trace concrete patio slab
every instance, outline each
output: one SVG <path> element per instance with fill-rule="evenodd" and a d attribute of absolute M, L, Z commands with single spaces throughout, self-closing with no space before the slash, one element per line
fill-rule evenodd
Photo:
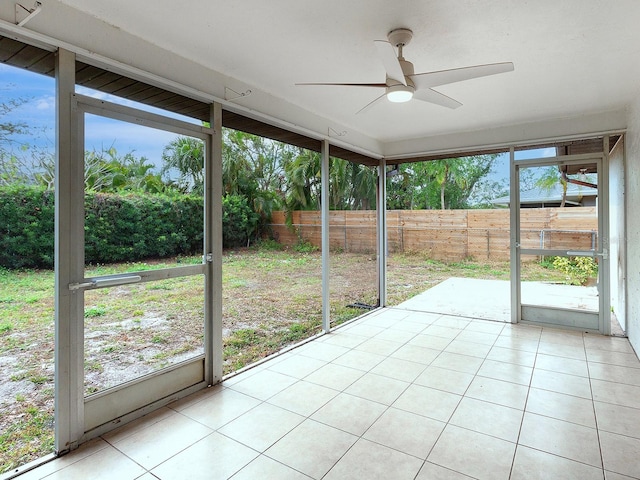
<path fill-rule="evenodd" d="M 510 281 L 463 278 L 452 277 L 424 292 L 400 304 L 396 307 L 408 310 L 429 312 L 506 322 L 510 322 Z M 522 282 L 522 303 L 526 304 L 587 311 L 598 312 L 598 299 L 596 287 L 586 287 L 538 282 Z"/>

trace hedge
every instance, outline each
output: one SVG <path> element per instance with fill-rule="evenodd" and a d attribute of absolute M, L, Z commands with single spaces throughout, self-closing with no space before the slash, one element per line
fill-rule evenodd
<path fill-rule="evenodd" d="M 203 197 L 177 194 L 170 195 L 135 193 L 118 194 L 86 192 L 85 197 L 85 260 L 87 264 L 110 263 L 202 253 L 203 241 Z M 39 187 L 29 186 L 0 187 L 0 266 L 8 268 L 52 268 L 54 257 L 54 193 Z M 223 244 L 228 247 L 244 244 L 255 234 L 255 221 L 251 230 L 253 214 L 243 197 L 239 200 L 227 197 L 223 201 Z"/>

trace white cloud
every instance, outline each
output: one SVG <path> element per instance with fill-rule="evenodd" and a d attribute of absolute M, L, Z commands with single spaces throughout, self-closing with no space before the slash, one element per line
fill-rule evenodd
<path fill-rule="evenodd" d="M 36 109 L 41 111 L 46 110 L 51 110 L 55 109 L 55 97 L 53 96 L 49 96 L 47 97 L 43 97 L 36 100 Z"/>

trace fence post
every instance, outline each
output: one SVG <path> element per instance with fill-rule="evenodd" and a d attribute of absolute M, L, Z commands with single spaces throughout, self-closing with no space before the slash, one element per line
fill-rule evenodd
<path fill-rule="evenodd" d="M 490 244 L 490 230 L 488 229 L 486 230 L 487 240 L 487 257 L 486 255 L 487 260 L 490 260 L 490 251 L 491 253 Z"/>
<path fill-rule="evenodd" d="M 347 217 L 346 213 L 343 213 L 344 217 L 344 225 L 343 229 L 344 235 L 344 251 L 347 252 L 348 252 L 348 248 L 347 231 L 348 226 L 347 223 Z"/>
<path fill-rule="evenodd" d="M 403 222 L 402 211 L 399 211 L 398 218 L 399 239 L 400 241 L 400 250 L 403 254 L 405 252 L 404 243 L 404 227 Z"/>

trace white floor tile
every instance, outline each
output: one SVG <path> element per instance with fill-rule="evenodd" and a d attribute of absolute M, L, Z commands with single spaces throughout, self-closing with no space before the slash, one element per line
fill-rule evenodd
<path fill-rule="evenodd" d="M 356 381 L 344 391 L 346 393 L 356 396 L 387 405 L 392 404 L 406 389 L 410 385 L 409 383 L 373 373 L 368 373 Z"/>
<path fill-rule="evenodd" d="M 491 321 L 473 320 L 464 330 L 470 331 L 486 333 L 497 335 L 499 335 L 504 331 L 506 324 L 502 322 Z"/>
<path fill-rule="evenodd" d="M 475 357 L 467 355 L 462 355 L 457 353 L 443 352 L 431 363 L 431 366 L 443 368 L 471 374 L 476 374 L 483 362 L 482 358 Z"/>
<path fill-rule="evenodd" d="M 516 444 L 448 424 L 428 457 L 428 461 L 466 475 L 482 480 L 508 480 Z"/>
<path fill-rule="evenodd" d="M 628 367 L 618 366 L 600 363 L 589 362 L 589 376 L 593 379 L 603 380 L 631 385 L 640 386 L 640 369 Z"/>
<path fill-rule="evenodd" d="M 539 341 L 537 338 L 531 337 L 525 337 L 501 335 L 494 344 L 494 347 L 509 348 L 507 349 L 520 350 L 535 353 L 538 351 Z"/>
<path fill-rule="evenodd" d="M 331 363 L 317 370 L 305 378 L 305 381 L 310 382 L 340 391 L 345 389 L 367 372 L 364 371 Z"/>
<path fill-rule="evenodd" d="M 403 344 L 411 340 L 416 334 L 408 331 L 392 327 L 391 327 L 378 334 L 375 339 L 390 341 L 399 343 Z"/>
<path fill-rule="evenodd" d="M 265 369 L 239 382 L 234 384 L 229 388 L 238 392 L 251 396 L 260 400 L 265 400 L 273 396 L 296 382 L 296 378 L 273 371 Z"/>
<path fill-rule="evenodd" d="M 124 480 L 133 480 L 144 474 L 146 470 L 119 451 L 112 447 L 108 447 L 54 472 L 45 478 L 59 480 L 84 480 L 89 478 L 99 480 L 105 479 L 106 480 L 116 478 Z"/>
<path fill-rule="evenodd" d="M 112 443 L 117 449 L 148 470 L 153 468 L 172 456 L 188 447 L 213 432 L 213 430 L 181 414 L 177 413 L 164 419 L 121 440 L 117 440 Z"/>
<path fill-rule="evenodd" d="M 404 344 L 399 342 L 381 339 L 377 337 L 374 337 L 358 345 L 355 349 L 380 355 L 388 356 L 402 346 Z"/>
<path fill-rule="evenodd" d="M 510 480 L 546 480 L 552 477 L 554 480 L 602 480 L 603 476 L 602 469 L 530 448 L 520 445 L 517 449 L 512 472 Z"/>
<path fill-rule="evenodd" d="M 464 341 L 456 338 L 444 349 L 444 352 L 453 353 L 471 356 L 476 357 L 483 359 L 487 356 L 492 347 L 489 345 Z"/>
<path fill-rule="evenodd" d="M 477 373 L 477 375 L 524 385 L 529 386 L 533 370 L 532 368 L 506 362 L 502 362 L 486 359 Z"/>
<path fill-rule="evenodd" d="M 425 366 L 430 364 L 442 352 L 439 350 L 420 347 L 410 344 L 406 344 L 401 347 L 391 354 L 391 357 L 414 362 L 423 364 Z"/>
<path fill-rule="evenodd" d="M 456 341 L 457 340 L 468 342 L 481 344 L 491 346 L 495 343 L 498 337 L 498 334 L 494 334 L 482 332 L 471 330 L 468 327 L 456 337 Z"/>
<path fill-rule="evenodd" d="M 591 385 L 588 378 L 573 375 L 569 375 L 546 370 L 535 369 L 533 375 L 531 386 L 537 388 L 548 390 L 589 399 L 591 398 Z"/>
<path fill-rule="evenodd" d="M 420 363 L 390 357 L 384 360 L 371 370 L 372 373 L 407 382 L 413 382 L 425 369 L 425 365 Z"/>
<path fill-rule="evenodd" d="M 351 350 L 331 362 L 335 364 L 364 371 L 369 371 L 385 359 L 385 356 L 363 351 L 355 350 Z"/>
<path fill-rule="evenodd" d="M 358 436 L 363 434 L 387 408 L 385 405 L 358 397 L 342 393 L 335 397 L 324 406 L 317 411 L 311 418 L 318 421 Z"/>
<path fill-rule="evenodd" d="M 474 378 L 472 374 L 460 372 L 443 368 L 433 366 L 429 366 L 414 381 L 415 384 L 453 393 L 460 395 L 464 394 Z"/>
<path fill-rule="evenodd" d="M 171 480 L 183 477 L 187 471 L 189 480 L 223 480 L 234 474 L 258 456 L 258 452 L 215 432 L 172 457 L 151 471 L 156 477 L 162 480 Z"/>
<path fill-rule="evenodd" d="M 415 480 L 469 480 L 473 478 L 446 468 L 426 461 Z"/>
<path fill-rule="evenodd" d="M 292 354 L 288 354 L 285 359 L 271 366 L 267 367 L 269 370 L 300 379 L 303 378 L 326 364 L 326 361 L 320 360 L 302 355 Z"/>
<path fill-rule="evenodd" d="M 439 320 L 421 332 L 424 334 L 440 337 L 451 340 L 455 339 L 462 331 L 462 328 L 468 324 L 468 322 L 462 322 L 460 327 L 450 327 L 449 324 L 452 323 L 456 324 L 458 322 L 457 318 L 446 322 Z"/>
<path fill-rule="evenodd" d="M 409 412 L 393 408 L 390 408 L 368 429 L 363 438 L 367 439 L 394 449 L 420 458 L 425 460 L 446 424 L 442 422 Z"/>
<path fill-rule="evenodd" d="M 413 384 L 407 388 L 401 396 L 394 402 L 393 407 L 397 408 L 438 420 L 443 422 L 447 422 L 455 410 L 462 397 L 454 394 L 434 389 Z"/>
<path fill-rule="evenodd" d="M 413 337 L 408 343 L 408 344 L 424 348 L 428 348 L 436 350 L 444 350 L 452 341 L 451 339 L 432 335 L 420 334 Z"/>
<path fill-rule="evenodd" d="M 331 361 L 348 351 L 348 348 L 324 342 L 311 342 L 301 347 L 297 353 L 300 355 L 310 357 L 327 362 Z"/>
<path fill-rule="evenodd" d="M 579 425 L 526 412 L 523 421 L 519 443 L 522 445 L 597 467 L 602 468 L 597 430 Z"/>
<path fill-rule="evenodd" d="M 217 429 L 260 404 L 260 400 L 243 394 L 230 389 L 226 389 L 214 395 L 209 397 L 182 410 L 182 414 L 207 426 L 212 429 Z"/>
<path fill-rule="evenodd" d="M 587 349 L 598 350 L 602 350 L 621 353 L 634 353 L 632 348 L 628 339 L 615 337 L 598 335 L 584 335 L 583 337 L 585 346 Z"/>
<path fill-rule="evenodd" d="M 347 480 L 378 479 L 413 480 L 422 465 L 422 460 L 361 438 L 328 473 L 322 480 Z"/>
<path fill-rule="evenodd" d="M 503 439 L 515 443 L 518 439 L 523 413 L 521 410 L 514 409 L 496 404 L 465 397 L 461 401 L 453 415 L 449 421 L 450 424 Z"/>
<path fill-rule="evenodd" d="M 524 410 L 528 389 L 526 386 L 494 379 L 476 376 L 470 385 L 465 395 L 469 397 L 521 410 Z"/>
<path fill-rule="evenodd" d="M 640 362 L 637 356 L 632 353 L 624 353 L 605 351 L 603 350 L 587 349 L 587 360 L 590 362 L 605 363 L 603 364 L 616 365 L 626 367 L 640 369 Z"/>
<path fill-rule="evenodd" d="M 638 452 L 640 452 L 640 440 L 636 438 L 632 438 L 607 432 L 601 432 L 600 435 L 604 465 L 605 470 L 636 478 L 640 478 L 640 463 L 638 460 Z"/>
<path fill-rule="evenodd" d="M 321 341 L 329 344 L 341 346 L 348 348 L 353 348 L 361 343 L 368 338 L 360 335 L 356 335 L 348 333 L 348 331 L 343 329 L 338 329 L 337 331 L 327 334 L 321 337 Z"/>
<path fill-rule="evenodd" d="M 279 393 L 269 399 L 268 403 L 272 404 L 306 417 L 310 415 L 325 404 L 339 393 L 338 391 L 303 380 L 296 383 Z"/>
<path fill-rule="evenodd" d="M 567 345 L 556 343 L 546 343 L 540 342 L 537 353 L 562 357 L 579 360 L 585 360 L 586 358 L 585 350 L 584 346 Z"/>
<path fill-rule="evenodd" d="M 637 480 L 637 478 L 635 478 L 624 475 L 619 474 L 614 472 L 610 472 L 605 470 L 605 480 Z"/>
<path fill-rule="evenodd" d="M 491 360 L 511 363 L 528 367 L 534 367 L 536 356 L 536 352 L 530 352 L 508 348 L 498 347 L 500 346 L 494 346 L 487 356 L 487 360 Z"/>
<path fill-rule="evenodd" d="M 640 386 L 635 386 L 599 380 L 592 380 L 591 383 L 593 391 L 593 400 L 640 409 Z"/>
<path fill-rule="evenodd" d="M 296 414 L 278 407 L 264 403 L 217 430 L 221 433 L 259 452 L 264 451 L 303 421 L 305 417 Z"/>
<path fill-rule="evenodd" d="M 337 429 L 315 421 L 307 419 L 267 450 L 264 454 L 313 478 L 322 478 L 347 451 L 356 441 L 358 437 Z"/>
<path fill-rule="evenodd" d="M 596 402 L 594 404 L 598 426 L 599 430 L 636 438 L 640 440 L 640 409 L 632 408 L 608 403 Z"/>
<path fill-rule="evenodd" d="M 555 356 L 542 354 L 538 354 L 536 360 L 535 368 L 537 369 L 548 370 L 561 373 L 585 377 L 589 377 L 589 372 L 587 368 L 587 364 L 586 360 L 578 360 Z"/>
<path fill-rule="evenodd" d="M 264 455 L 261 455 L 233 476 L 233 480 L 249 480 L 266 479 L 289 480 L 310 480 L 311 478 L 276 461 Z"/>
<path fill-rule="evenodd" d="M 596 428 L 596 424 L 592 400 L 583 398 L 535 388 L 531 388 L 527 400 L 526 411 L 536 414 L 553 418 L 593 428 Z"/>

